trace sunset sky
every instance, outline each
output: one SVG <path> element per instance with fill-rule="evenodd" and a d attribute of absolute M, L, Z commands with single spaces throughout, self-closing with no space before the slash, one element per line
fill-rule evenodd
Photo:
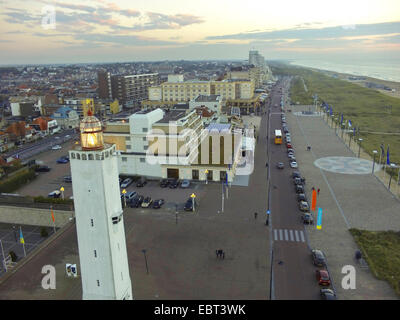
<path fill-rule="evenodd" d="M 100 0 L 74 1 L 52 1 L 0 0 L 0 64 L 57 63 L 137 61 L 164 60 L 247 59 L 249 49 L 256 49 L 268 59 L 395 59 L 400 57 L 400 0 L 344 0 L 329 1 L 313 0 L 293 1 L 285 0 L 273 1 L 204 0 L 200 1 L 186 0 L 142 0 L 116 1 Z M 55 9 L 55 25 L 51 23 L 53 9 Z"/>

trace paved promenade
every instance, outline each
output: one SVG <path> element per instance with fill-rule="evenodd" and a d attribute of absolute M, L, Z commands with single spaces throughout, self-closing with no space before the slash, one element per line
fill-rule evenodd
<path fill-rule="evenodd" d="M 307 228 L 310 245 L 314 248 L 320 248 L 326 253 L 329 268 L 336 289 L 340 299 L 398 299 L 391 287 L 385 282 L 376 279 L 368 269 L 360 268 L 354 258 L 357 247 L 348 230 L 351 227 L 370 230 L 400 230 L 400 203 L 372 174 L 372 162 L 366 165 L 365 174 L 359 168 L 358 158 L 348 147 L 335 133 L 320 117 L 293 114 L 309 108 L 302 106 L 291 106 L 292 113 L 287 113 L 287 118 L 292 135 L 292 141 L 296 151 L 296 157 L 299 164 L 299 169 L 306 178 L 306 191 L 311 199 L 311 188 L 321 189 L 316 206 L 323 208 L 322 230 L 317 230 L 312 226 Z M 352 265 L 356 267 L 357 274 L 356 281 L 357 290 L 344 290 L 341 286 L 342 277 L 341 270 L 344 265 Z M 307 144 L 312 147 L 311 151 L 306 151 Z"/>

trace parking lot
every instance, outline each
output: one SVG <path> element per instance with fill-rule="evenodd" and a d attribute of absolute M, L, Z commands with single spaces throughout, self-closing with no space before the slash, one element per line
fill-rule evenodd
<path fill-rule="evenodd" d="M 198 205 L 201 205 L 201 199 L 205 192 L 205 186 L 204 182 L 191 182 L 189 188 L 182 188 L 179 186 L 175 189 L 167 187 L 164 188 L 160 187 L 160 180 L 148 180 L 145 186 L 141 187 L 136 187 L 136 180 L 129 186 L 124 189 L 128 192 L 136 191 L 138 195 L 146 197 L 150 196 L 153 201 L 159 199 L 164 199 L 165 202 L 163 206 L 164 210 L 173 211 L 177 210 L 182 212 L 186 201 L 189 199 L 192 194 L 195 194 Z M 149 210 L 154 210 L 149 208 L 140 208 L 134 208 L 134 210 L 139 210 L 143 213 Z"/>
<path fill-rule="evenodd" d="M 51 168 L 51 172 L 41 172 L 35 180 L 14 192 L 22 195 L 33 196 L 42 196 L 46 197 L 49 193 L 55 190 L 58 190 L 62 187 L 64 187 L 64 197 L 69 198 L 72 194 L 72 188 L 71 183 L 67 183 L 63 181 L 63 177 L 70 174 L 70 163 L 62 164 L 57 164 L 57 159 L 63 156 L 68 155 L 68 151 L 73 147 L 74 143 L 72 140 L 60 145 L 63 147 L 59 150 L 47 150 L 36 156 L 29 159 L 30 160 L 34 159 L 43 162 L 43 165 L 47 165 Z"/>

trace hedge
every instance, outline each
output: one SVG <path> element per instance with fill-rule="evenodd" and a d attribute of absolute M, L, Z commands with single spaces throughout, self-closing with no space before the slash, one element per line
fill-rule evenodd
<path fill-rule="evenodd" d="M 0 181 L 0 192 L 3 193 L 10 193 L 18 189 L 24 185 L 28 182 L 36 178 L 35 170 L 31 169 L 26 169 L 26 170 L 19 172 L 12 176 Z"/>
<path fill-rule="evenodd" d="M 73 204 L 73 200 L 71 199 L 53 198 L 48 198 L 41 196 L 37 196 L 39 197 L 33 197 L 33 201 L 36 203 L 44 203 L 61 204 Z"/>

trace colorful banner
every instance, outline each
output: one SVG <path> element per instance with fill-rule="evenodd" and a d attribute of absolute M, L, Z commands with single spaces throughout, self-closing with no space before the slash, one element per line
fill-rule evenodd
<path fill-rule="evenodd" d="M 318 208 L 317 226 L 317 229 L 320 230 L 322 229 L 322 208 Z"/>
<path fill-rule="evenodd" d="M 317 193 L 315 189 L 313 190 L 312 191 L 312 201 L 311 210 L 314 211 L 316 210 L 317 197 Z"/>

